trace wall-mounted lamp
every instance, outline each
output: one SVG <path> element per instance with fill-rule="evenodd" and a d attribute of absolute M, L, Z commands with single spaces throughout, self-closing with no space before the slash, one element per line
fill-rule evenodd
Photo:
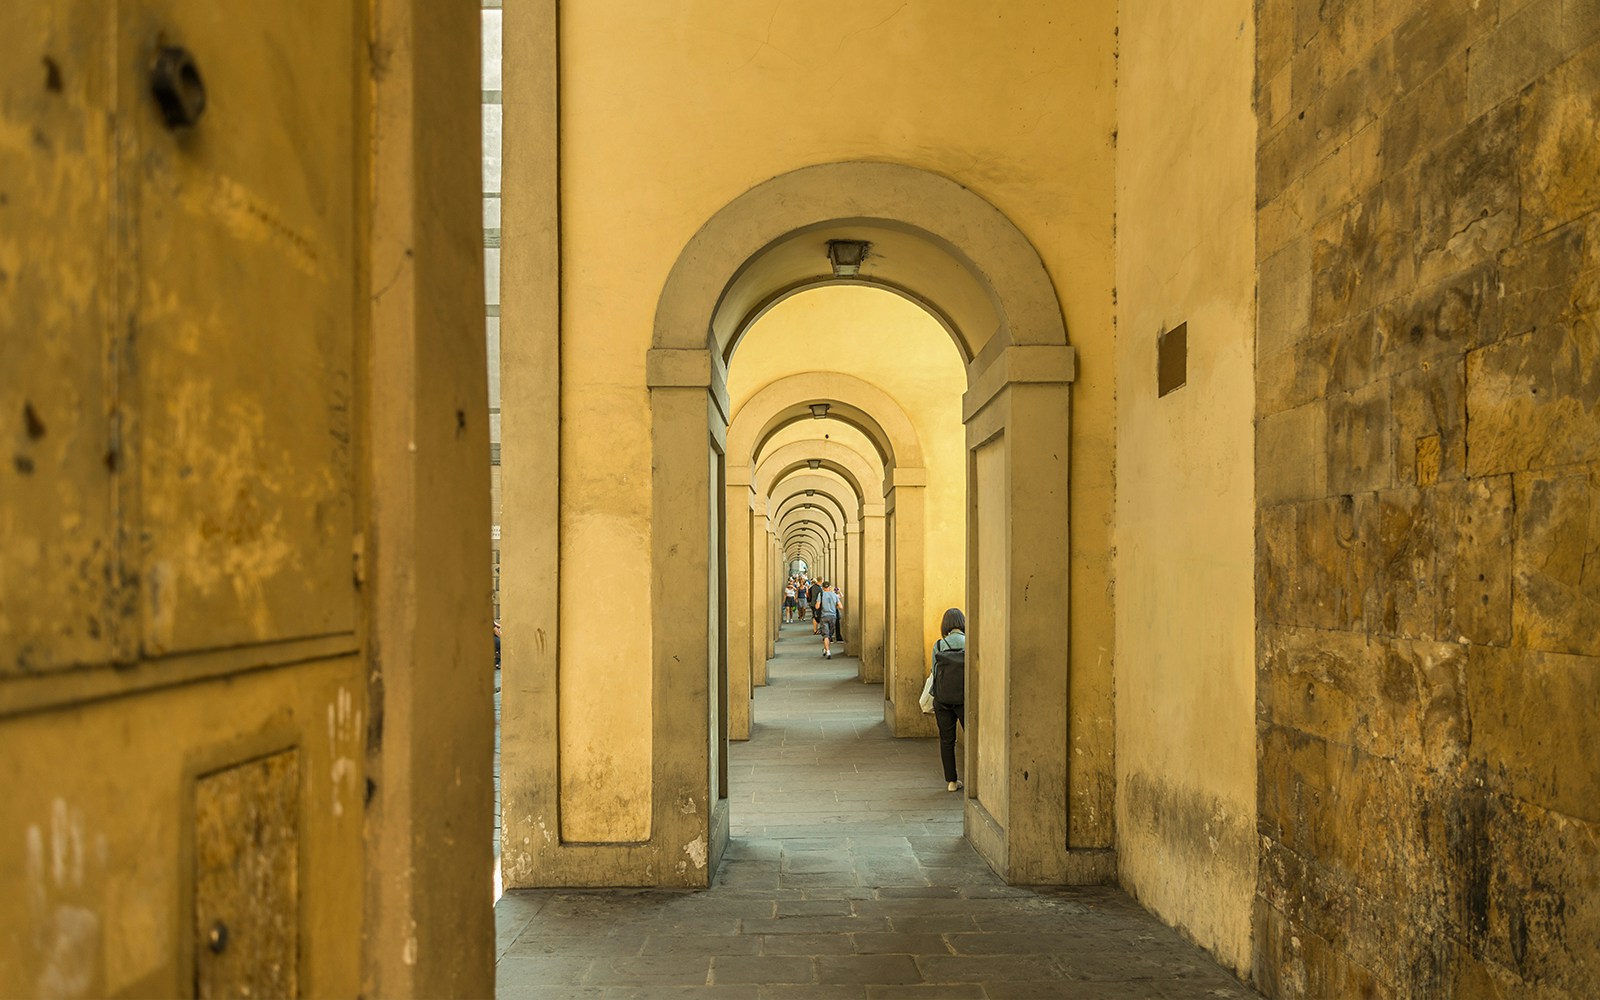
<path fill-rule="evenodd" d="M 824 419 L 827 415 L 831 404 L 825 403 L 813 403 L 809 406 L 814 419 Z"/>
<path fill-rule="evenodd" d="M 808 467 L 813 470 L 819 469 L 821 464 L 821 460 L 816 458 L 807 460 Z"/>
<path fill-rule="evenodd" d="M 834 276 L 839 278 L 856 276 L 868 254 L 870 245 L 867 241 L 843 239 L 827 240 L 827 253 Z"/>

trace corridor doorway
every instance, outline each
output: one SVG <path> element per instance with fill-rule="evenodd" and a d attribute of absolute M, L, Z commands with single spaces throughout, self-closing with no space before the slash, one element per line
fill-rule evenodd
<path fill-rule="evenodd" d="M 1109 775 L 1068 773 L 1109 765 L 1069 754 L 1068 728 L 1092 705 L 1069 705 L 1064 622 L 1068 621 L 1067 534 L 1069 391 L 1075 364 L 1051 285 L 1032 246 L 993 206 L 942 177 L 890 164 L 842 163 L 796 170 L 752 189 L 717 213 L 686 246 L 661 295 L 649 361 L 654 468 L 689 470 L 703 458 L 707 434 L 720 454 L 752 457 L 773 433 L 804 417 L 839 416 L 874 438 L 884 465 L 885 531 L 896 535 L 884 551 L 896 561 L 885 620 L 894 662 L 886 665 L 885 715 L 897 733 L 918 726 L 922 651 L 911 643 L 927 610 L 902 541 L 921 532 L 926 468 L 911 464 L 872 411 L 817 384 L 809 399 L 778 407 L 755 431 L 729 423 L 728 365 L 742 338 L 779 303 L 808 290 L 842 283 L 871 285 L 915 301 L 943 324 L 967 365 L 963 402 L 967 483 L 967 592 L 983 598 L 969 618 L 966 835 L 1006 879 L 1043 882 L 1104 879 L 1111 875 L 1109 844 L 1093 843 L 1089 853 L 1072 852 L 1068 802 L 1075 792 L 1095 809 L 1109 808 Z M 656 493 L 651 547 L 658 566 L 694 550 L 728 566 L 733 594 L 741 568 L 766 586 L 748 586 L 752 664 L 762 650 L 774 547 L 746 542 L 752 558 L 727 560 L 714 531 L 696 530 L 690 513 L 723 484 L 749 487 L 732 466 L 727 475 L 688 485 L 689 511 Z M 661 680 L 711 634 L 729 635 L 738 607 L 718 606 L 695 624 L 708 596 L 658 588 L 653 657 Z M 727 803 L 708 809 L 714 861 L 727 830 Z M 721 676 L 709 685 L 719 702 L 738 679 Z M 675 710 L 671 696 L 656 701 L 656 714 Z"/>
<path fill-rule="evenodd" d="M 595 441 L 556 435 L 571 414 L 638 405 L 626 381 L 591 382 L 614 364 L 593 352 L 520 367 L 506 437 L 563 472 L 558 481 L 523 475 L 508 540 L 518 555 L 506 563 L 526 597 L 507 600 L 508 650 L 506 681 L 504 855 L 505 884 L 707 885 L 729 838 L 727 727 L 770 649 L 781 565 L 791 558 L 842 577 L 860 615 L 846 614 L 870 663 L 873 588 L 854 584 L 881 559 L 884 686 L 878 700 L 890 732 L 911 737 L 931 731 L 917 703 L 925 671 L 927 631 L 947 605 L 969 610 L 965 836 L 1007 881 L 1100 881 L 1113 873 L 1109 841 L 1098 834 L 1112 808 L 1109 753 L 1072 751 L 1072 740 L 1110 717 L 1109 658 L 1088 656 L 1068 681 L 1070 388 L 1075 362 L 1051 283 L 1035 250 L 1004 215 L 971 191 L 933 173 L 887 163 L 839 163 L 801 169 L 755 186 L 716 211 L 684 247 L 661 287 L 643 366 L 645 417 L 618 430 L 616 461 L 599 461 Z M 956 521 L 968 598 L 926 603 L 928 457 L 908 409 L 866 378 L 795 362 L 733 403 L 728 364 L 764 321 L 839 292 L 907 302 L 941 328 L 957 360 L 964 507 Z M 529 324 L 523 356 L 555 358 L 549 324 Z M 850 429 L 837 439 L 789 440 L 781 435 L 828 420 Z M 845 242 L 867 248 L 853 265 L 830 257 Z M 540 564 L 561 567 L 553 587 L 531 573 Z M 585 613 L 597 600 L 611 611 L 604 617 Z M 795 491 L 774 495 L 770 483 L 787 482 Z"/>
<path fill-rule="evenodd" d="M 788 578 L 774 573 L 744 575 L 744 565 L 759 566 L 762 547 L 783 554 L 773 565 L 805 563 L 812 581 L 827 581 L 843 600 L 839 637 L 858 665 L 858 681 L 881 686 L 883 716 L 897 736 L 926 736 L 933 731 L 907 691 L 920 691 L 939 616 L 945 608 L 965 606 L 966 474 L 961 398 L 966 385 L 965 360 L 945 329 L 922 306 L 890 291 L 866 285 L 827 285 L 788 297 L 765 312 L 740 340 L 729 364 L 729 397 L 733 414 L 728 434 L 728 557 L 735 598 L 729 609 L 729 636 L 749 635 L 749 642 L 730 645 L 730 734 L 736 741 L 750 734 L 751 695 L 762 686 L 782 612 L 780 594 Z M 899 607 L 887 599 L 897 590 L 922 597 Z M 889 643 L 886 621 L 898 617 L 900 644 Z M 907 578 L 890 587 L 888 568 L 899 567 Z M 801 597 L 801 619 L 813 617 L 808 600 Z M 897 510 L 904 530 L 891 533 Z"/>

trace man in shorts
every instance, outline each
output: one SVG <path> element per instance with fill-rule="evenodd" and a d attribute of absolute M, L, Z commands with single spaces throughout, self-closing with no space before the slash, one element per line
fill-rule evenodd
<path fill-rule="evenodd" d="M 823 638 L 824 659 L 831 659 L 831 640 L 838 637 L 838 628 L 839 616 L 843 606 L 842 598 L 833 588 L 829 581 L 824 581 L 818 600 L 819 621 Z"/>

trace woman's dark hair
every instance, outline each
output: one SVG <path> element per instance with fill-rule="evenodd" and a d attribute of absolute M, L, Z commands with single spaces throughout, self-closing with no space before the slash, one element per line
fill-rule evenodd
<path fill-rule="evenodd" d="M 951 608 L 945 612 L 941 621 L 941 636 L 947 635 L 954 630 L 960 630 L 964 632 L 965 626 L 965 618 L 963 612 L 956 608 Z"/>

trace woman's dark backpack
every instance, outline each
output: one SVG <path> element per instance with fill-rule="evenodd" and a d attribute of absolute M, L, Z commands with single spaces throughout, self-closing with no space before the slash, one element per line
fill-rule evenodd
<path fill-rule="evenodd" d="M 964 648 L 945 649 L 942 642 L 936 645 L 933 660 L 933 696 L 936 702 L 953 705 L 964 703 Z"/>

